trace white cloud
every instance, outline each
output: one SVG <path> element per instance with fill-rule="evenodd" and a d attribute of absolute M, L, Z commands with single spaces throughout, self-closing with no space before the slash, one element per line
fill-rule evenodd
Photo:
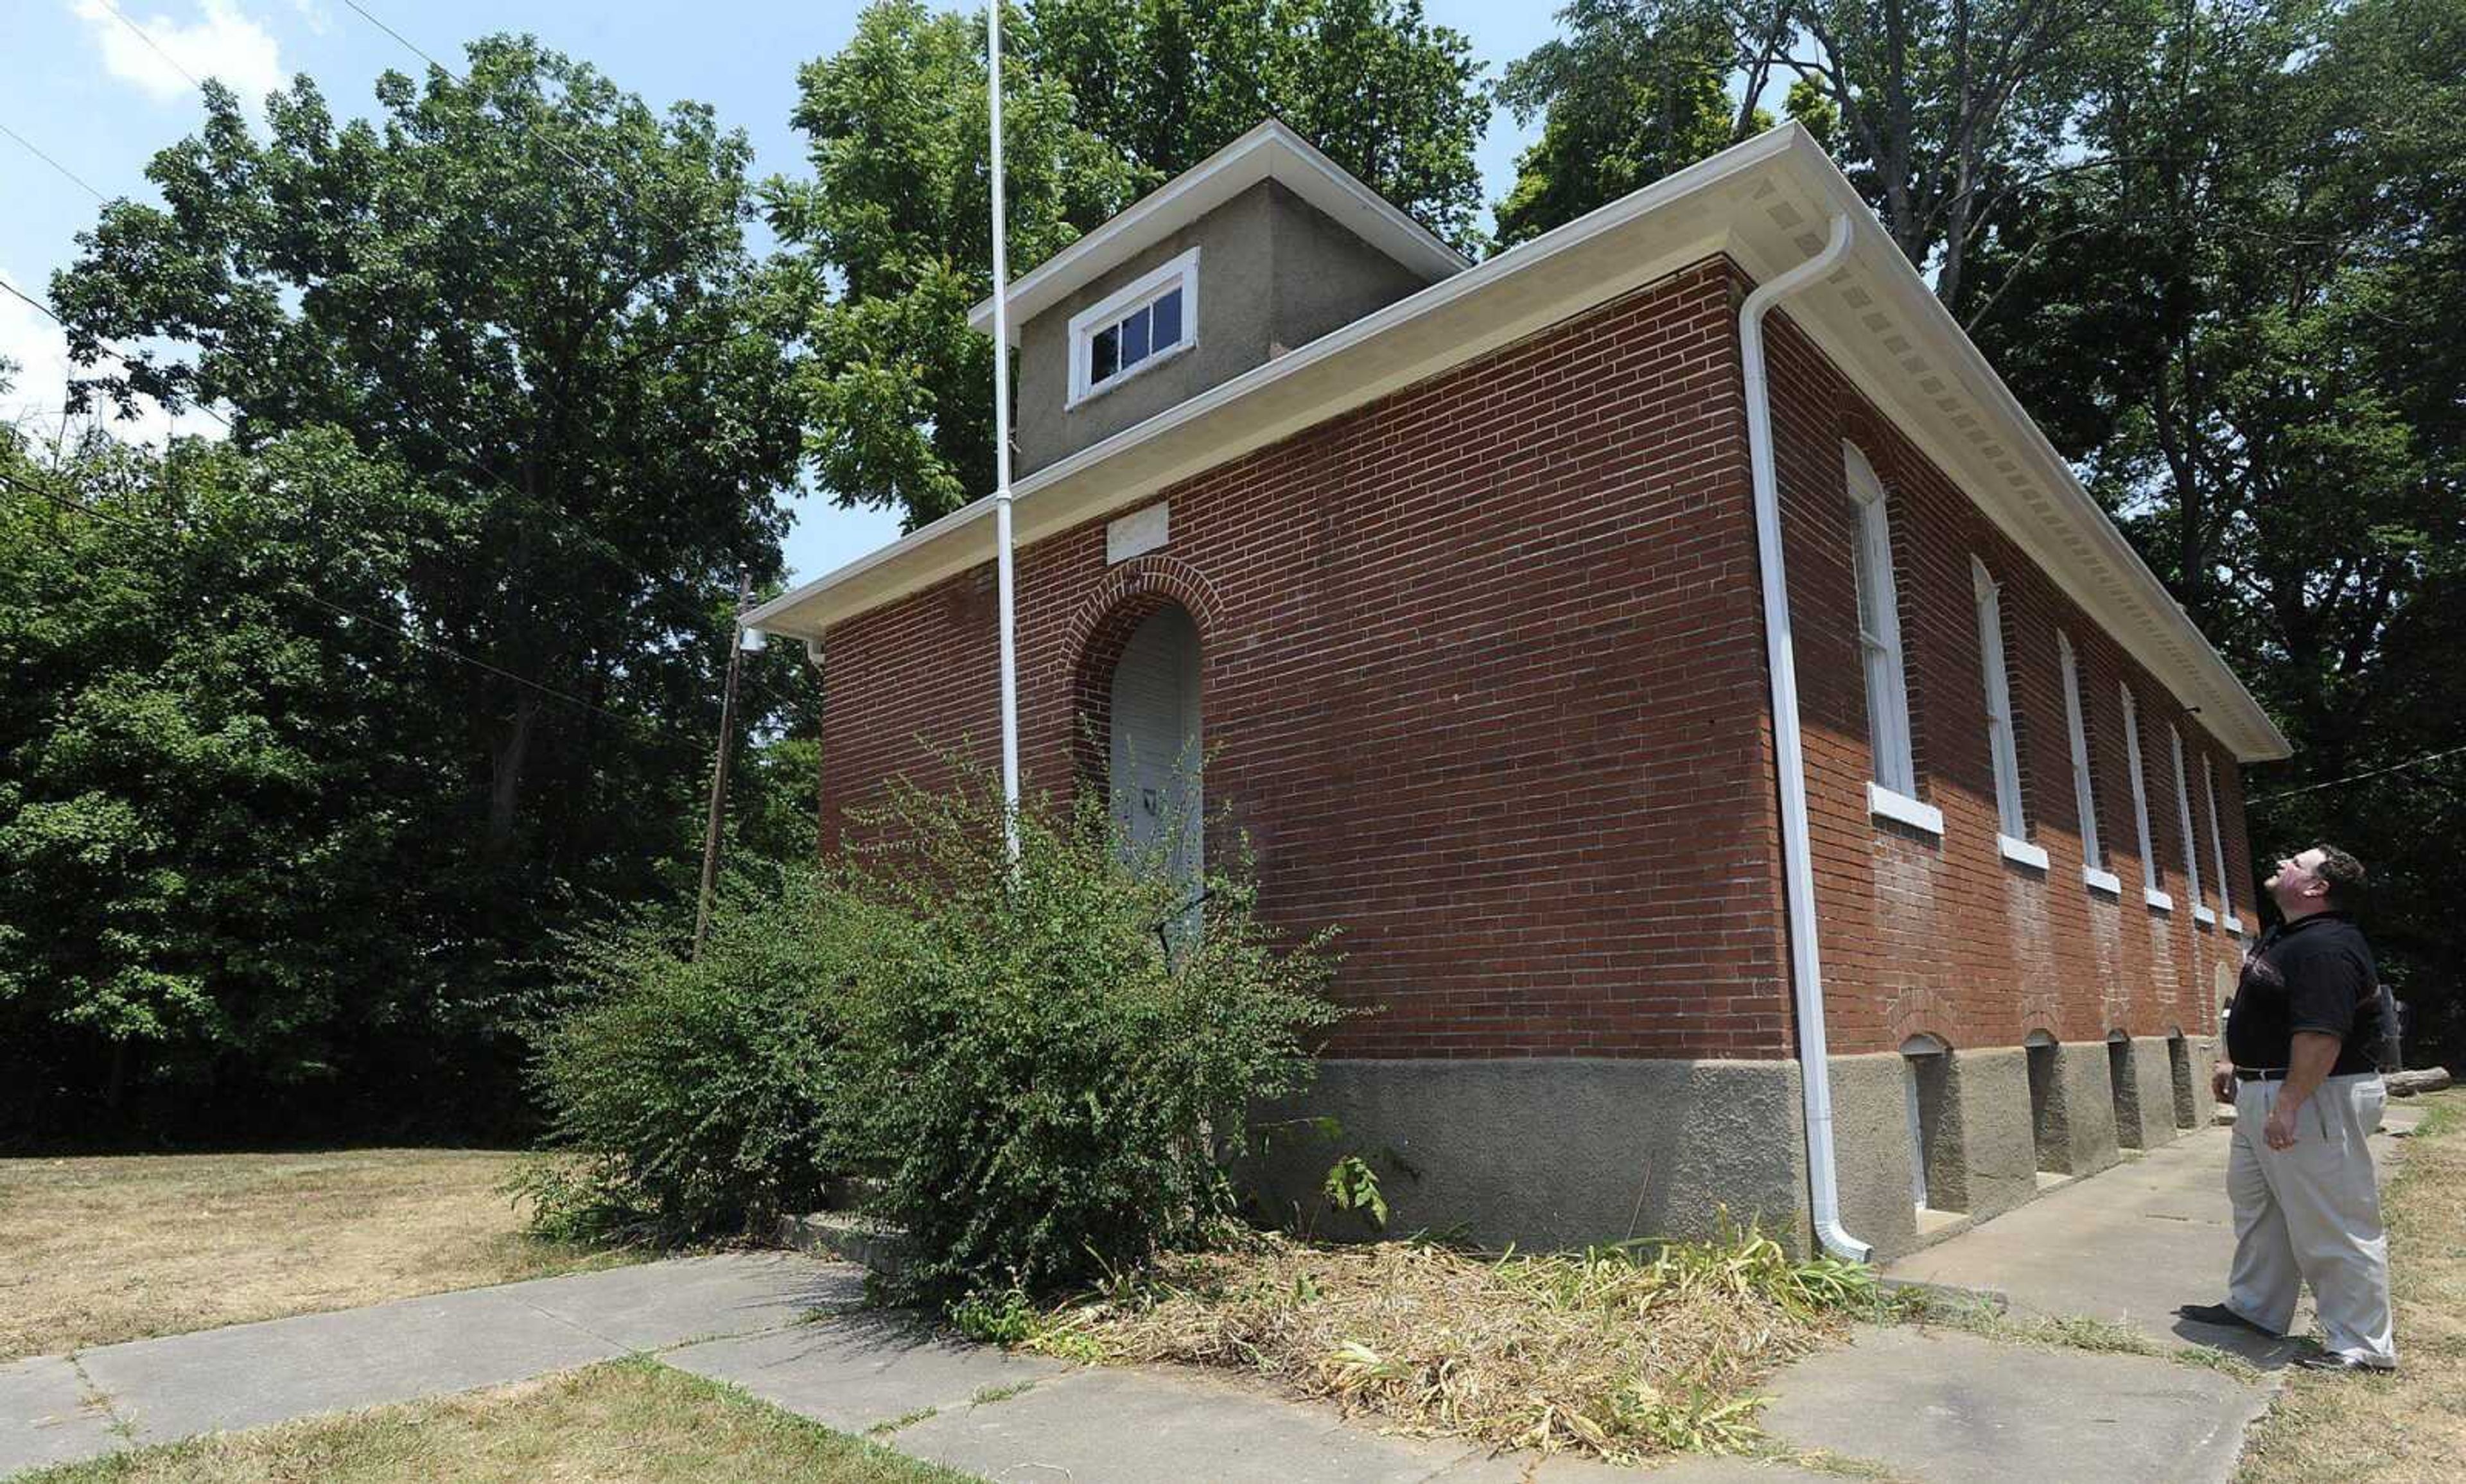
<path fill-rule="evenodd" d="M 322 35 L 328 34 L 332 26 L 332 15 L 330 11 L 318 0 L 292 0 L 292 4 L 313 34 Z"/>
<path fill-rule="evenodd" d="M 169 14 L 144 14 L 122 3 L 120 14 L 102 0 L 72 0 L 71 9 L 88 27 L 110 75 L 132 84 L 157 101 L 169 101 L 192 91 L 191 79 L 217 78 L 253 103 L 283 82 L 275 36 L 231 0 L 203 0 L 194 18 L 185 23 Z"/>
<path fill-rule="evenodd" d="M 15 363 L 9 389 L 0 394 L 0 421 L 15 425 L 28 439 L 45 445 L 64 436 L 64 411 L 71 371 L 64 332 L 56 323 L 12 296 L 0 293 L 0 358 Z M 174 419 L 150 399 L 143 399 L 134 416 L 122 420 L 108 402 L 100 399 L 91 413 L 65 423 L 65 436 L 72 438 L 90 427 L 101 426 L 114 438 L 161 448 L 172 433 L 220 437 L 225 430 L 212 418 L 193 411 Z M 41 299 L 39 291 L 0 269 L 0 281 Z"/>

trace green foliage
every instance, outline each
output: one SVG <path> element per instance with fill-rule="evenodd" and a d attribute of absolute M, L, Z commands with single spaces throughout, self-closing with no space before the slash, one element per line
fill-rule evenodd
<path fill-rule="evenodd" d="M 1877 6 L 1854 0 L 1573 0 L 1558 14 L 1565 33 L 1510 68 L 1502 94 L 1523 118 L 1549 109 L 1543 139 L 1519 161 L 1519 182 L 1500 210 L 1503 239 L 1533 236 L 1770 124 L 1760 105 L 1768 84 L 1787 81 L 1786 113 L 1804 123 L 1839 159 L 1910 260 L 1930 272 L 1939 297 L 1958 310 L 1969 301 L 1968 256 L 2008 219 L 2017 190 L 2077 148 L 2074 129 L 2090 93 L 2096 63 L 2139 51 L 2156 8 L 2144 0 L 1981 0 L 1959 6 Z"/>
<path fill-rule="evenodd" d="M 164 460 L 101 442 L 65 468 L 46 469 L 0 450 L 0 1134 L 75 1121 L 109 1127 L 149 1081 L 187 1100 L 235 1083 L 280 1089 L 332 1088 L 348 1061 L 372 1074 L 369 1054 L 422 1017 L 398 966 L 418 953 L 417 928 L 394 905 L 423 818 L 397 787 L 405 762 L 383 722 L 416 707 L 392 637 L 339 618 L 316 599 L 378 611 L 422 551 L 381 513 L 418 507 L 399 470 L 363 461 L 340 437 L 321 432 L 275 440 L 257 453 L 188 443 Z"/>
<path fill-rule="evenodd" d="M 1323 1194 L 1336 1211 L 1361 1213 L 1375 1230 L 1385 1228 L 1389 1213 L 1377 1173 L 1356 1155 L 1346 1155 L 1332 1165 L 1323 1183 Z"/>
<path fill-rule="evenodd" d="M 705 951 L 696 959 L 676 923 L 642 914 L 605 932 L 575 933 L 567 941 L 566 993 L 577 1003 L 543 1034 L 534 1078 L 555 1150 L 519 1176 L 516 1187 L 533 1200 L 533 1223 L 546 1236 L 675 1244 L 750 1234 L 765 1236 L 777 1215 L 818 1208 L 829 1171 L 820 1152 L 832 1104 L 829 1060 L 857 948 L 823 877 L 804 867 L 729 878 L 716 901 Z"/>
<path fill-rule="evenodd" d="M 1717 151 L 1734 141 L 1734 111 L 1727 94 L 1732 40 L 1726 32 L 1685 19 L 1672 29 L 1649 32 L 1622 7 L 1580 0 L 1559 15 L 1574 34 L 1551 41 L 1511 65 L 1495 92 L 1522 124 L 1543 118 L 1542 137 L 1517 157 L 1515 185 L 1496 209 L 1496 240 L 1502 248 L 1529 239 Z"/>
<path fill-rule="evenodd" d="M 2296 745 L 2292 764 L 2252 776 L 2254 866 L 2327 838 L 2366 861 L 2382 886 L 2369 924 L 2390 981 L 2418 1010 L 2415 1059 L 2466 1057 L 2466 939 L 2452 910 L 2454 840 L 2466 825 L 2466 770 L 2455 757 L 2348 783 L 2340 781 L 2454 746 L 2456 707 L 2451 659 L 2466 632 L 2466 410 L 2455 394 L 2466 366 L 2451 330 L 2466 314 L 2466 207 L 2455 166 L 2466 153 L 2466 92 L 2455 61 L 2466 39 L 2466 5 L 2456 0 L 2366 0 L 2351 5 L 2209 3 L 2172 15 L 2152 47 L 2103 71 L 2085 140 L 2113 164 L 2054 178 L 2028 198 L 2028 222 L 1975 264 L 1992 289 L 1975 331 L 2170 589 L 2216 641 Z M 2257 900 L 2256 882 L 2234 883 L 2237 902 Z"/>
<path fill-rule="evenodd" d="M 992 346 L 966 324 L 969 308 L 992 293 L 985 29 L 980 14 L 931 11 L 916 0 L 881 0 L 865 9 L 847 46 L 802 68 L 794 124 L 809 137 L 810 181 L 773 180 L 764 189 L 769 218 L 789 250 L 777 267 L 782 300 L 805 347 L 791 383 L 806 420 L 805 450 L 819 483 L 842 503 L 898 510 L 913 529 L 992 488 Z M 1172 0 L 1052 0 L 1004 23 L 1004 131 L 1008 268 L 1017 278 L 1271 114 L 1285 119 L 1385 194 L 1450 237 L 1470 243 L 1479 190 L 1472 151 L 1487 115 L 1463 36 L 1426 24 L 1413 0 L 1247 0 L 1221 8 Z"/>
<path fill-rule="evenodd" d="M 532 965 L 583 902 L 641 902 L 690 879 L 738 568 L 773 580 L 798 428 L 770 286 L 743 247 L 749 147 L 695 104 L 659 115 L 590 68 L 518 38 L 469 47 L 466 77 L 379 78 L 376 123 L 340 120 L 309 79 L 269 97 L 261 123 L 210 84 L 204 124 L 149 165 L 164 204 L 112 202 L 52 289 L 93 399 L 213 403 L 234 425 L 228 452 L 150 464 L 72 457 L 51 475 L 167 538 L 150 544 L 56 513 L 0 532 L 11 593 L 0 638 L 11 653 L 0 815 L 14 880 L 0 930 L 10 999 L 46 1029 L 36 1070 L 6 1079 L 41 1104 L 48 1126 L 101 1131 L 91 1105 L 128 1085 L 324 1085 L 430 1132 L 513 1132 L 520 1043 L 504 1028 L 544 989 Z M 789 733 L 788 696 L 813 690 L 801 658 L 784 645 L 748 663 L 745 736 Z M 759 850 L 802 850 L 768 808 L 745 831 Z M 227 1122 L 180 1117 L 183 1136 L 239 1136 Z M 298 1103 L 264 1110 L 273 1128 L 311 1121 Z M 155 346 L 127 370 L 98 346 Z M 344 619 L 321 596 L 383 622 Z"/>
<path fill-rule="evenodd" d="M 1244 1149 L 1247 1108 L 1301 1087 L 1311 1068 L 1307 1039 L 1337 1015 L 1316 993 L 1331 966 L 1324 937 L 1286 949 L 1253 916 L 1254 888 L 1239 872 L 1210 873 L 1198 907 L 1156 854 L 1126 867 L 1100 798 L 1065 812 L 1035 802 L 1021 809 L 1017 866 L 1004 859 L 999 798 L 976 782 L 947 798 L 906 793 L 896 804 L 896 844 L 854 868 L 849 890 L 866 913 L 865 950 L 838 1055 L 840 1104 L 831 1148 L 854 1171 L 873 1178 L 872 1213 L 904 1228 L 912 1244 L 898 1282 L 912 1296 L 938 1298 L 1014 1286 L 1037 1293 L 1205 1238 L 1233 1209 L 1224 1165 Z M 1192 930 L 1167 934 L 1166 923 L 1196 921 Z"/>

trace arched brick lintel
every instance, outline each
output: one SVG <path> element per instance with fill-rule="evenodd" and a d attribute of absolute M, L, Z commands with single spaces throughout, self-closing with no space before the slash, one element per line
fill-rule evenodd
<path fill-rule="evenodd" d="M 1078 606 L 1070 620 L 1064 653 L 1067 658 L 1072 783 L 1104 779 L 1110 765 L 1111 675 L 1133 634 L 1145 620 L 1169 604 L 1188 612 L 1199 633 L 1203 712 L 1206 655 L 1222 626 L 1222 603 L 1204 574 L 1188 563 L 1170 556 L 1147 555 L 1123 563 Z"/>

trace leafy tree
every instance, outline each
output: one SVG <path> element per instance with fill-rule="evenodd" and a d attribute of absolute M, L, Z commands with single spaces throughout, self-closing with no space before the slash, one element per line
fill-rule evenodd
<path fill-rule="evenodd" d="M 2015 194 L 2048 173 L 2083 169 L 2070 131 L 2085 99 L 2090 63 L 2140 48 L 2148 21 L 2145 0 L 1966 0 L 1951 5 L 1874 4 L 1867 0 L 1577 0 L 1559 14 L 1570 33 L 1510 69 L 1510 101 L 1522 111 L 1600 110 L 1602 117 L 1568 120 L 1565 148 L 1551 150 L 1548 129 L 1511 202 L 1527 236 L 1558 224 L 1652 178 L 1643 169 L 1673 169 L 1767 125 L 1758 107 L 1770 80 L 1790 78 L 1789 111 L 1827 140 L 1911 261 L 1931 272 L 1939 297 L 1959 311 L 1970 291 L 1969 256 L 2011 213 Z M 1582 179 L 1587 137 L 1634 166 Z M 1737 83 L 1726 132 L 1715 130 L 1707 79 Z M 1523 195 L 1547 200 L 1547 210 L 1527 208 Z"/>
<path fill-rule="evenodd" d="M 810 182 L 772 181 L 766 192 L 772 224 L 792 249 L 782 271 L 808 347 L 795 372 L 816 477 L 842 504 L 902 509 L 911 529 L 961 506 L 993 485 L 991 345 L 967 326 L 968 308 L 990 292 L 990 177 L 984 30 L 979 17 L 929 11 L 916 0 L 886 0 L 862 13 L 855 36 L 839 55 L 804 65 L 794 123 L 812 139 Z M 1021 273 L 1130 204 L 1143 178 L 1111 147 L 1073 122 L 1069 93 L 1022 58 L 1005 61 L 1005 169 L 1010 263 Z"/>
<path fill-rule="evenodd" d="M 979 17 L 930 12 L 916 0 L 882 0 L 865 11 L 847 48 L 803 68 L 795 123 L 810 136 L 811 180 L 771 182 L 766 195 L 772 222 L 790 249 L 783 270 L 808 352 L 796 371 L 815 476 L 841 503 L 900 510 L 912 529 L 988 491 L 993 482 L 991 346 L 965 324 L 968 309 L 992 292 L 984 30 Z M 1005 177 L 1009 267 L 1020 275 L 1270 114 L 1282 117 L 1399 204 L 1460 241 L 1470 241 L 1478 189 L 1471 152 L 1487 112 L 1462 35 L 1425 23 L 1412 0 L 1252 0 L 1221 9 L 1168 0 L 1051 0 L 1005 26 Z"/>
<path fill-rule="evenodd" d="M 419 952 L 419 923 L 395 908 L 400 872 L 426 820 L 404 807 L 404 781 L 421 763 L 398 750 L 389 721 L 423 708 L 393 637 L 318 603 L 381 611 L 421 551 L 390 531 L 412 500 L 399 471 L 363 461 L 337 435 L 273 439 L 258 456 L 190 442 L 162 461 L 99 441 L 65 474 L 0 453 L 0 666 L 11 677 L 0 708 L 0 1076 L 9 1087 L 7 1123 L 26 1126 L 116 1116 L 134 1079 L 150 1074 L 193 1094 L 233 1078 L 280 1087 L 332 1081 L 344 1041 L 379 1038 L 421 1014 L 398 967 Z"/>
<path fill-rule="evenodd" d="M 2455 691 L 2438 656 L 2466 639 L 2458 552 L 2466 550 L 2466 424 L 2456 393 L 2459 360 L 2440 328 L 2466 313 L 2456 163 L 2466 152 L 2455 47 L 2466 43 L 2466 6 L 2455 0 L 2366 0 L 2352 7 L 2208 0 L 2172 12 L 2149 52 L 2101 76 L 2084 141 L 2106 167 L 2053 178 L 2030 197 L 2026 223 L 1979 259 L 1982 341 L 2157 571 L 2268 704 L 2298 751 L 2285 775 L 2256 776 L 2252 826 L 2263 853 L 2331 838 L 2376 866 L 2389 887 L 2375 931 L 2455 1057 L 2461 1050 L 2455 986 L 2466 945 L 2447 910 L 2449 840 L 2466 821 L 2455 760 L 2347 784 L 2339 780 L 2441 750 L 2453 731 Z"/>
<path fill-rule="evenodd" d="M 1040 0 L 1031 7 L 1034 63 L 1071 91 L 1078 121 L 1156 182 L 1186 169 L 1268 117 L 1280 118 L 1382 195 L 1461 248 L 1478 248 L 1479 179 L 1473 157 L 1489 115 L 1467 37 L 1449 28 L 1428 24 L 1420 0 L 1241 0 L 1217 6 L 1181 0 Z"/>
<path fill-rule="evenodd" d="M 1728 34 L 1696 24 L 1656 34 L 1643 31 L 1618 0 L 1578 0 L 1559 15 L 1574 36 L 1555 39 L 1511 65 L 1495 92 L 1522 124 L 1543 118 L 1542 137 L 1518 157 L 1514 186 L 1495 210 L 1498 246 L 1514 246 L 1733 144 L 1735 124 L 1727 94 L 1732 47 Z"/>
<path fill-rule="evenodd" d="M 427 707 L 405 718 L 423 749 L 415 786 L 453 800 L 431 819 L 439 840 L 402 910 L 423 918 L 416 969 L 437 994 L 483 1009 L 548 924 L 579 901 L 652 891 L 702 786 L 737 569 L 774 578 L 784 517 L 773 497 L 795 471 L 798 427 L 769 287 L 743 247 L 748 146 L 691 103 L 660 117 L 593 70 L 523 39 L 498 36 L 471 45 L 467 77 L 383 75 L 375 87 L 382 121 L 338 123 L 310 79 L 268 98 L 264 131 L 253 132 L 230 92 L 210 86 L 205 127 L 157 156 L 148 170 L 167 204 L 112 203 L 53 290 L 92 396 L 207 402 L 229 410 L 235 446 L 256 449 L 299 429 L 344 428 L 362 454 L 400 471 L 415 498 L 366 511 L 361 536 L 408 553 L 383 606 L 423 642 L 468 658 L 436 663 L 417 691 Z M 105 341 L 170 344 L 126 367 L 101 354 Z M 777 692 L 755 685 L 748 725 L 761 722 Z"/>

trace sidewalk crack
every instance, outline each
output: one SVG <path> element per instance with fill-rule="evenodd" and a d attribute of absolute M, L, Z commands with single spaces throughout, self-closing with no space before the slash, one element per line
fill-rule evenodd
<path fill-rule="evenodd" d="M 82 1389 L 81 1405 L 101 1410 L 107 1421 L 107 1430 L 130 1447 L 138 1446 L 138 1430 L 134 1419 L 122 1411 L 111 1396 L 93 1380 L 83 1364 L 80 1353 L 73 1352 L 65 1357 Z"/>

